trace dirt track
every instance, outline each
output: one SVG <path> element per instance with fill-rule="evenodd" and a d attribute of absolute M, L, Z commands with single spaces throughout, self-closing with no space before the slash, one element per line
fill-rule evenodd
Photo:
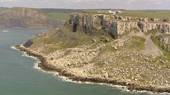
<path fill-rule="evenodd" d="M 154 57 L 161 56 L 162 54 L 161 50 L 154 44 L 151 38 L 151 35 L 147 35 L 149 36 L 146 36 L 145 49 L 143 52 L 143 54 L 148 55 L 150 55 Z"/>

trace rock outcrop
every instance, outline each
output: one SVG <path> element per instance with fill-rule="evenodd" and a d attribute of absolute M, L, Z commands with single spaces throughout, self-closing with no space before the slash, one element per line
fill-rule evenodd
<path fill-rule="evenodd" d="M 24 8 L 11 8 L 9 9 L 8 9 L 0 11 L 0 26 L 3 27 L 38 27 L 47 26 L 48 24 L 48 20 L 46 16 L 40 12 L 34 9 Z"/>
<path fill-rule="evenodd" d="M 170 22 L 162 21 L 159 19 L 153 18 L 149 18 L 127 17 L 123 17 L 114 15 L 106 14 L 96 14 L 84 13 L 80 13 L 78 14 L 72 14 L 70 17 L 70 19 L 69 24 L 71 25 L 74 32 L 78 31 L 82 31 L 86 33 L 90 33 L 96 31 L 106 31 L 113 35 L 112 36 L 116 37 L 120 35 L 122 35 L 128 32 L 134 30 L 132 29 L 136 29 L 142 32 L 147 32 L 152 30 L 156 30 L 160 32 L 167 33 L 169 33 L 170 31 Z"/>
<path fill-rule="evenodd" d="M 160 41 L 159 42 L 159 45 L 165 50 L 169 51 L 170 53 L 170 35 L 168 34 L 164 34 L 156 36 L 156 40 Z"/>
<path fill-rule="evenodd" d="M 31 40 L 29 40 L 23 44 L 23 46 L 28 48 L 29 47 L 33 44 L 33 41 Z"/>

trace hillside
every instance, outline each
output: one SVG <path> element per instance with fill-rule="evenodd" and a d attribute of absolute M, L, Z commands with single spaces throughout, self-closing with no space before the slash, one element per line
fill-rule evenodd
<path fill-rule="evenodd" d="M 169 26 L 169 22 L 165 22 L 161 20 L 155 22 L 144 19 L 146 18 L 136 17 L 129 17 L 127 20 L 127 17 L 115 16 L 105 14 L 83 13 L 71 15 L 69 19 L 65 24 L 63 28 L 55 30 L 52 30 L 46 33 L 40 34 L 39 37 L 34 38 L 28 41 L 22 46 L 18 47 L 19 49 L 27 52 L 31 55 L 37 56 L 38 58 L 42 59 L 42 64 L 38 65 L 46 70 L 51 70 L 59 72 L 59 74 L 67 77 L 74 80 L 81 81 L 88 81 L 92 82 L 113 84 L 127 86 L 131 90 L 146 90 L 158 92 L 170 92 L 169 85 L 170 87 L 170 63 L 169 65 L 170 59 L 169 45 L 170 43 L 169 34 L 170 30 Z"/>

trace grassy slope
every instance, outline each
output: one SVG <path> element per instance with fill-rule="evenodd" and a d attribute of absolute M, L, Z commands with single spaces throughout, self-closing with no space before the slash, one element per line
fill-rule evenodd
<path fill-rule="evenodd" d="M 102 38 L 107 36 L 102 36 L 104 35 L 103 34 L 89 35 L 82 32 L 78 32 L 74 33 L 69 31 L 68 29 L 63 29 L 65 30 L 56 30 L 49 32 L 48 32 L 42 36 L 40 37 L 34 38 L 33 41 L 34 44 L 33 44 L 32 48 L 40 47 L 42 47 L 40 46 L 45 47 L 43 51 L 48 54 L 49 53 L 53 52 L 60 49 L 73 48 L 85 45 L 89 45 L 93 43 L 95 39 L 95 42 L 100 43 L 100 42 L 104 42 L 105 40 L 104 41 L 102 40 L 106 38 Z M 110 37 L 106 37 L 110 39 Z"/>
<path fill-rule="evenodd" d="M 145 39 L 141 37 L 135 36 L 132 36 L 129 40 L 127 45 L 126 43 L 127 48 L 131 49 L 135 49 L 140 50 L 144 49 L 145 45 Z"/>
<path fill-rule="evenodd" d="M 170 59 L 170 52 L 166 51 L 168 50 L 162 49 L 164 48 L 159 45 L 160 41 L 158 39 L 154 34 L 152 37 L 153 42 L 160 48 L 164 55 L 169 61 Z"/>

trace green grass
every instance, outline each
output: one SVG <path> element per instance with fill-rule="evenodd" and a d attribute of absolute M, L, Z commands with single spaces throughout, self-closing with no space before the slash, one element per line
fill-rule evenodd
<path fill-rule="evenodd" d="M 139 50 L 144 49 L 145 45 L 145 39 L 141 37 L 136 36 L 132 36 L 126 44 L 126 47 L 130 49 L 135 49 Z"/>
<path fill-rule="evenodd" d="M 50 12 L 52 13 L 46 13 L 46 14 L 49 18 L 51 20 L 67 20 L 68 19 L 70 14 L 68 13 L 61 13 L 63 12 L 58 13 L 54 13 Z"/>
<path fill-rule="evenodd" d="M 93 34 L 87 34 L 81 31 L 73 32 L 70 31 L 72 30 L 68 27 L 66 25 L 63 29 L 59 30 L 51 30 L 51 32 L 47 32 L 45 35 L 38 37 L 37 36 L 34 40 L 33 38 L 33 43 L 32 48 L 43 47 L 45 47 L 44 51 L 47 53 L 50 53 L 56 50 L 69 48 L 73 48 L 81 46 L 84 46 L 96 43 L 96 44 L 101 43 L 105 43 L 109 42 L 112 38 L 108 33 L 102 32 L 97 32 Z M 104 40 L 108 39 L 107 40 L 107 41 Z"/>
<path fill-rule="evenodd" d="M 162 18 L 162 19 L 166 18 L 170 18 L 170 10 L 130 10 L 132 11 L 128 10 L 130 11 L 123 11 L 123 13 L 118 14 L 121 16 L 125 16 L 138 17 L 142 17 L 157 18 Z"/>
<path fill-rule="evenodd" d="M 58 30 L 60 31 L 55 31 L 49 32 L 44 36 L 35 38 L 34 40 L 33 38 L 33 43 L 34 43 L 32 47 L 35 47 L 46 46 L 45 50 L 43 50 L 47 52 L 45 53 L 49 53 L 52 52 L 56 50 L 70 48 L 78 47 L 78 46 L 91 44 L 93 42 L 92 39 L 93 37 L 90 36 L 82 32 L 78 32 L 74 33 L 69 31 L 64 30 L 66 31 Z"/>
<path fill-rule="evenodd" d="M 151 35 L 153 36 L 151 37 L 154 43 L 160 48 L 164 55 L 169 61 L 170 59 L 170 52 L 166 50 L 162 47 L 161 47 L 159 43 L 160 43 L 160 42 L 156 36 L 155 35 Z"/>

